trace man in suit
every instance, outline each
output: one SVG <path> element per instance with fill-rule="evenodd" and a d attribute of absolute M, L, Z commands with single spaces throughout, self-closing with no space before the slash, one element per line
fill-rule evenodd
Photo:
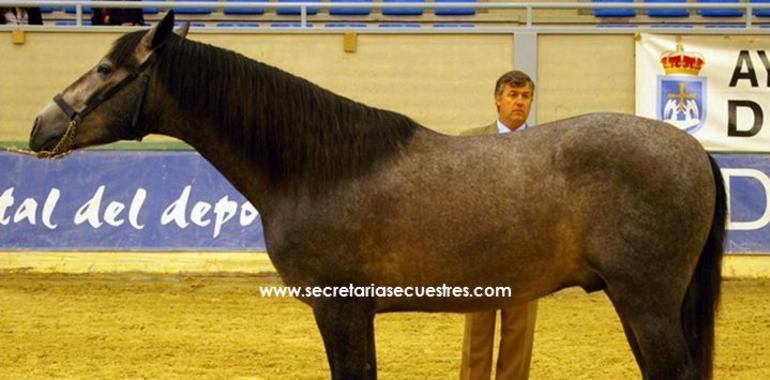
<path fill-rule="evenodd" d="M 528 380 L 532 351 L 537 304 L 537 300 L 524 304 L 500 309 L 501 321 L 501 334 L 496 371 L 496 380 Z M 502 133 L 517 133 L 528 128 L 526 123 L 530 110 L 535 87 L 534 83 L 529 76 L 520 71 L 516 70 L 503 74 L 496 83 L 494 97 L 498 112 L 498 119 L 490 125 L 464 131 L 463 135 L 482 135 Z M 467 314 L 464 332 L 460 380 L 490 380 L 492 362 L 495 322 L 498 310 L 492 310 Z"/>

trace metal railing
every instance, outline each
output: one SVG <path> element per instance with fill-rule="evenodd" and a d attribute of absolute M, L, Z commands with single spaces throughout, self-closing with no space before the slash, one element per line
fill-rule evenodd
<path fill-rule="evenodd" d="M 529 2 L 491 3 L 467 2 L 447 3 L 425 2 L 415 3 L 387 2 L 242 2 L 226 2 L 212 1 L 200 2 L 178 1 L 94 1 L 72 0 L 0 0 L 0 7 L 60 7 L 75 6 L 75 26 L 83 26 L 84 7 L 105 8 L 157 8 L 161 9 L 184 8 L 238 9 L 251 8 L 276 9 L 299 9 L 299 29 L 309 29 L 308 17 L 310 9 L 348 8 L 359 9 L 390 9 L 394 8 L 421 9 L 466 9 L 470 8 L 478 10 L 519 10 L 525 13 L 524 28 L 506 28 L 506 30 L 521 29 L 536 29 L 534 21 L 533 10 L 572 9 L 576 10 L 609 9 L 623 9 L 646 10 L 650 9 L 679 10 L 743 10 L 742 20 L 740 28 L 758 32 L 753 15 L 755 9 L 770 10 L 770 3 L 616 3 L 570 2 L 548 3 Z M 556 30 L 568 31 L 573 28 L 557 28 Z M 0 29 L 9 28 L 9 25 L 0 25 Z M 728 23 L 724 25 L 729 28 L 732 24 Z M 591 25 L 602 24 L 598 21 Z M 513 23 L 519 20 L 509 20 Z"/>

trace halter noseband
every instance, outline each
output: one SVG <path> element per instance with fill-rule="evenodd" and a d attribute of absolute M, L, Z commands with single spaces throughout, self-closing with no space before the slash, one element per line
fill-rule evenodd
<path fill-rule="evenodd" d="M 146 135 L 146 131 L 137 128 L 138 120 L 143 109 L 149 82 L 150 71 L 149 69 L 156 61 L 156 54 L 152 53 L 148 59 L 132 71 L 123 79 L 107 90 L 89 99 L 82 110 L 77 111 L 68 103 L 63 99 L 62 94 L 58 94 L 52 99 L 67 116 L 70 122 L 65 133 L 51 152 L 39 152 L 42 153 L 48 153 L 48 157 L 55 157 L 67 153 L 71 147 L 77 127 L 86 115 L 87 115 L 100 105 L 112 97 L 136 79 L 141 76 L 141 93 L 134 111 L 130 127 L 124 131 L 127 136 L 133 139 L 140 141 Z"/>

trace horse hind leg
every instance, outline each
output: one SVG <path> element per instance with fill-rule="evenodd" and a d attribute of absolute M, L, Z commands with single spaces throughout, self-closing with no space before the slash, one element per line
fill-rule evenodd
<path fill-rule="evenodd" d="M 632 328 L 629 323 L 621 319 L 625 335 L 639 367 L 641 371 L 643 380 L 648 380 L 649 378 L 643 356 L 640 349 Z"/>
<path fill-rule="evenodd" d="M 639 291 L 633 291 L 630 287 L 616 286 L 609 282 L 607 292 L 622 322 L 631 346 L 641 370 L 644 379 L 657 380 L 697 380 L 698 376 L 696 368 L 691 357 L 681 324 L 680 309 L 683 293 L 666 291 L 663 287 L 653 286 L 660 291 L 645 294 Z"/>
<path fill-rule="evenodd" d="M 682 327 L 681 308 L 689 283 L 689 274 L 692 268 L 687 255 L 674 255 L 670 253 L 684 247 L 669 248 L 673 245 L 640 229 L 638 234 L 604 234 L 602 242 L 602 250 L 592 250 L 591 261 L 596 274 L 603 279 L 606 286 L 605 292 L 609 297 L 622 323 L 629 343 L 645 380 L 695 380 L 699 377 Z"/>
<path fill-rule="evenodd" d="M 373 314 L 369 316 L 367 323 L 367 372 L 369 380 L 376 380 L 377 376 L 376 352 L 375 341 L 374 319 L 375 315 Z"/>
<path fill-rule="evenodd" d="M 333 380 L 365 379 L 376 380 L 376 364 L 374 348 L 374 329 L 373 324 L 374 314 L 371 301 L 363 299 L 348 299 L 327 298 L 317 300 L 313 305 L 314 315 L 324 343 Z"/>

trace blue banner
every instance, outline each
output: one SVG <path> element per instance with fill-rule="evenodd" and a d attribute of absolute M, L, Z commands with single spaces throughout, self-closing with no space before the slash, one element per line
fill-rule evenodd
<path fill-rule="evenodd" d="M 265 251 L 265 245 L 260 217 L 256 209 L 237 191 L 204 159 L 195 152 L 76 152 L 62 160 L 42 160 L 21 155 L 2 152 L 0 156 L 0 168 L 3 174 L 0 180 L 0 250 L 120 250 L 162 251 L 173 250 Z"/>
<path fill-rule="evenodd" d="M 732 253 L 747 253 L 770 254 L 770 205 L 768 196 L 770 192 L 770 155 L 746 154 L 715 154 L 725 180 L 730 210 L 728 229 L 726 240 L 726 251 Z"/>
<path fill-rule="evenodd" d="M 41 160 L 15 154 L 0 152 L 0 169 L 4 174 L 0 180 L 0 250 L 129 250 L 152 251 L 182 250 L 197 251 L 265 251 L 265 244 L 259 213 L 204 159 L 195 152 L 94 152 L 77 152 L 62 160 Z M 726 244 L 727 252 L 770 254 L 770 155 L 715 154 L 725 178 L 731 208 Z"/>

